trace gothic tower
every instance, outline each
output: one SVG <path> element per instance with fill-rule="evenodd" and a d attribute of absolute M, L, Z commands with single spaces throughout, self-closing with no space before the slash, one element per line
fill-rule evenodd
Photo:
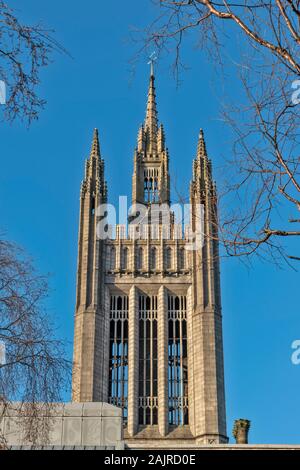
<path fill-rule="evenodd" d="M 122 408 L 125 440 L 141 447 L 159 445 L 168 448 L 177 444 L 190 445 L 227 442 L 226 426 L 223 360 L 222 327 L 217 217 L 217 196 L 202 130 L 199 136 L 197 155 L 193 163 L 193 175 L 190 187 L 190 225 L 184 229 L 171 210 L 170 194 L 169 158 L 163 126 L 158 123 L 154 74 L 151 68 L 145 123 L 139 129 L 137 146 L 134 153 L 134 165 L 132 183 L 132 204 L 144 208 L 148 218 L 146 222 L 136 219 L 138 212 L 129 218 L 129 227 L 117 226 L 115 238 L 100 239 L 97 235 L 97 223 L 101 220 L 97 208 L 108 200 L 104 174 L 104 163 L 101 157 L 97 130 L 94 134 L 92 148 L 81 189 L 77 289 L 75 323 L 73 386 L 73 401 L 105 401 Z M 191 234 L 198 234 L 200 221 L 202 244 L 191 244 Z M 154 220 L 152 215 L 156 210 L 160 216 Z M 171 216 L 165 220 L 166 206 Z"/>

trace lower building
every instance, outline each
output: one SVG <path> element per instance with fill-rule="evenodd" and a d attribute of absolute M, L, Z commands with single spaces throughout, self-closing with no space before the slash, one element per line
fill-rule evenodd
<path fill-rule="evenodd" d="M 24 403 L 10 403 L 4 412 L 0 409 L 0 435 L 3 441 L 4 448 L 15 449 L 39 448 L 58 450 L 73 449 L 124 450 L 122 417 L 122 411 L 117 407 L 104 403 L 57 403 L 49 405 L 35 403 L 34 407 Z"/>

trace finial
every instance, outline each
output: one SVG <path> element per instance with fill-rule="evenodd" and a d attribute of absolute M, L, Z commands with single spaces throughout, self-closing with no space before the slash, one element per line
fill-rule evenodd
<path fill-rule="evenodd" d="M 199 134 L 198 147 L 197 151 L 198 157 L 199 158 L 207 155 L 205 142 L 204 137 L 204 133 L 202 128 L 200 128 Z"/>
<path fill-rule="evenodd" d="M 154 78 L 153 71 L 153 63 L 155 59 L 153 53 L 150 58 L 151 58 L 149 63 L 152 64 L 151 69 L 151 73 L 148 92 L 147 106 L 145 122 L 144 127 L 146 134 L 146 144 L 149 154 L 155 154 L 157 149 L 157 141 L 158 121 L 156 103 L 156 98 Z"/>
<path fill-rule="evenodd" d="M 98 129 L 96 128 L 94 128 L 93 137 L 91 152 L 91 156 L 93 155 L 100 156 L 100 147 L 99 142 Z"/>
<path fill-rule="evenodd" d="M 150 54 L 149 59 L 148 66 L 150 63 L 150 77 L 154 77 L 154 63 L 157 59 L 157 56 L 155 51 Z"/>

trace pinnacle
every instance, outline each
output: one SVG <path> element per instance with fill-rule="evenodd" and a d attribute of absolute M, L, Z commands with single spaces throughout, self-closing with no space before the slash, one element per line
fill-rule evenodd
<path fill-rule="evenodd" d="M 198 158 L 200 158 L 204 156 L 207 156 L 206 146 L 205 142 L 203 129 L 200 129 L 199 134 L 198 144 L 197 153 Z"/>
<path fill-rule="evenodd" d="M 155 81 L 155 77 L 151 73 L 148 94 L 147 107 L 145 123 L 145 129 L 149 134 L 150 141 L 153 141 L 156 137 L 157 132 L 158 128 L 157 109 L 156 104 Z"/>
<path fill-rule="evenodd" d="M 100 149 L 99 140 L 98 129 L 96 128 L 94 129 L 92 145 L 91 150 L 91 156 L 100 156 Z"/>

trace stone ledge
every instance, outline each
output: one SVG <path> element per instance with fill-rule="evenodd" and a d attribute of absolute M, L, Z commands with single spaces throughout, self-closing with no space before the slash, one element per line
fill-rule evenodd
<path fill-rule="evenodd" d="M 206 451 L 219 450 L 223 451 L 238 450 L 247 450 L 245 451 L 254 450 L 300 450 L 300 444 L 251 444 L 213 444 L 209 445 L 203 444 L 197 444 L 190 442 L 180 440 L 176 441 L 145 441 L 130 441 L 125 439 L 125 449 L 132 450 L 164 450 L 183 451 L 181 450 L 190 451 Z"/>

